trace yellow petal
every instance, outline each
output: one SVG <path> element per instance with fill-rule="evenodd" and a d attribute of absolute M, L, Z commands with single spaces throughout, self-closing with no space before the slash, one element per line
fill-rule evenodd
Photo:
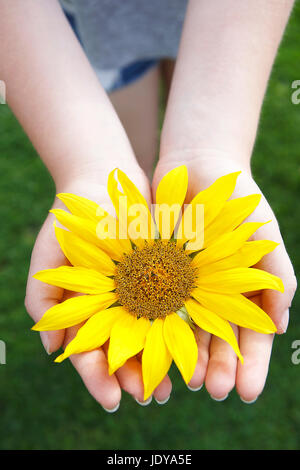
<path fill-rule="evenodd" d="M 191 329 L 184 320 L 183 320 L 175 313 L 166 316 L 164 324 L 164 338 L 168 348 L 177 366 L 180 371 L 185 382 L 188 383 L 192 377 L 196 366 L 198 355 L 198 349 L 194 335 Z"/>
<path fill-rule="evenodd" d="M 114 280 L 94 270 L 81 267 L 62 266 L 58 268 L 39 271 L 33 277 L 36 279 L 48 284 L 52 285 L 75 292 L 90 294 L 98 294 L 114 290 L 116 286 Z"/>
<path fill-rule="evenodd" d="M 107 187 L 108 193 L 115 209 L 116 213 L 119 219 L 119 210 L 120 198 L 122 201 L 122 197 L 124 197 L 124 193 L 121 192 L 118 188 L 118 184 L 114 176 L 115 174 L 115 169 L 109 173 L 108 179 L 108 183 Z"/>
<path fill-rule="evenodd" d="M 236 184 L 237 177 L 242 172 L 237 172 L 231 173 L 217 179 L 211 186 L 197 194 L 186 208 L 183 215 L 182 220 L 179 226 L 178 233 L 180 236 L 177 241 L 178 246 L 182 246 L 190 237 L 185 236 L 186 231 L 196 233 L 197 228 L 195 225 L 197 218 L 197 205 L 203 205 L 204 211 L 204 227 L 208 226 L 218 215 L 233 192 Z"/>
<path fill-rule="evenodd" d="M 259 307 L 253 302 L 241 294 L 234 294 L 228 295 L 205 291 L 200 289 L 196 289 L 192 292 L 192 296 L 206 308 L 212 311 L 227 320 L 235 324 L 258 332 L 267 334 L 276 332 L 276 327 L 269 316 Z"/>
<path fill-rule="evenodd" d="M 229 343 L 243 364 L 243 358 L 240 352 L 236 337 L 230 325 L 230 323 L 211 311 L 207 310 L 196 301 L 192 299 L 190 299 L 186 302 L 185 306 L 189 314 L 195 323 L 202 329 L 210 333 L 219 337 Z"/>
<path fill-rule="evenodd" d="M 98 222 L 73 215 L 61 209 L 56 209 L 49 211 L 54 214 L 59 222 L 68 229 L 86 241 L 99 247 L 115 260 L 120 260 L 123 254 L 123 250 L 119 242 L 116 238 L 116 229 L 114 233 L 114 238 L 102 238 L 99 228 L 103 225 L 99 225 L 103 222 Z"/>
<path fill-rule="evenodd" d="M 255 209 L 258 205 L 261 199 L 260 193 L 230 200 L 225 203 L 224 207 L 216 219 L 205 228 L 204 239 L 204 247 L 206 247 L 213 243 L 216 239 L 225 233 L 230 232 L 240 225 Z"/>
<path fill-rule="evenodd" d="M 111 246 L 108 248 L 111 249 L 115 245 L 118 255 L 121 253 L 127 253 L 131 251 L 132 247 L 129 239 L 127 233 L 123 231 L 118 220 L 110 215 L 108 214 L 100 220 L 97 224 L 96 232 L 98 239 L 100 239 L 102 243 L 109 242 Z M 121 255 L 117 259 L 114 254 L 114 259 L 121 260 Z"/>
<path fill-rule="evenodd" d="M 129 205 L 134 204 L 140 204 L 142 205 L 149 210 L 148 205 L 146 200 L 139 190 L 138 189 L 127 176 L 124 172 L 119 169 L 117 171 L 118 179 L 121 185 L 125 195 L 126 195 L 128 199 Z"/>
<path fill-rule="evenodd" d="M 264 225 L 264 223 L 249 222 L 241 225 L 233 231 L 222 235 L 217 239 L 209 246 L 195 256 L 192 262 L 193 265 L 200 268 L 205 265 L 213 263 L 221 259 L 231 255 L 237 251 L 250 237 L 257 229 Z"/>
<path fill-rule="evenodd" d="M 112 292 L 95 295 L 86 295 L 74 297 L 56 305 L 47 310 L 39 322 L 31 328 L 34 330 L 39 331 L 55 330 L 67 328 L 78 324 L 95 314 L 95 313 L 108 307 L 117 301 L 118 299 L 117 295 Z"/>
<path fill-rule="evenodd" d="M 202 265 L 197 267 L 199 276 L 204 276 L 211 273 L 215 272 L 234 268 L 239 267 L 249 267 L 254 265 L 260 261 L 262 257 L 274 250 L 279 244 L 275 242 L 268 240 L 259 240 L 255 241 L 245 242 L 241 248 L 237 252 L 232 255 L 225 258 L 219 260 L 210 264 Z"/>
<path fill-rule="evenodd" d="M 110 173 L 108 181 L 108 191 L 115 208 L 119 221 L 121 231 L 127 234 L 128 236 L 137 246 L 142 247 L 145 239 L 149 240 L 154 238 L 155 232 L 155 228 L 153 220 L 147 204 L 146 200 L 137 188 L 126 175 L 125 173 L 118 169 L 117 173 L 119 181 L 123 190 L 123 194 L 118 188 L 117 182 L 114 177 L 115 169 Z"/>
<path fill-rule="evenodd" d="M 85 240 L 93 244 L 97 244 L 98 241 L 96 231 L 97 226 L 97 222 L 86 219 L 73 215 L 62 209 L 52 209 L 50 212 L 54 214 L 58 221 L 67 228 Z"/>
<path fill-rule="evenodd" d="M 71 355 L 96 349 L 100 347 L 108 340 L 113 326 L 123 312 L 123 307 L 113 307 L 106 310 L 101 311 L 97 313 L 86 322 L 79 330 L 76 336 L 67 346 L 63 354 L 62 354 L 55 359 L 55 362 L 61 362 Z"/>
<path fill-rule="evenodd" d="M 167 374 L 172 362 L 172 357 L 166 345 L 163 335 L 163 331 L 164 319 L 155 319 L 147 335 L 142 358 L 142 368 L 144 388 L 144 400 L 147 400 L 154 390 L 161 382 Z"/>
<path fill-rule="evenodd" d="M 230 294 L 250 292 L 252 291 L 264 289 L 271 289 L 283 292 L 284 288 L 283 284 L 280 278 L 265 271 L 260 269 L 250 268 L 234 268 L 229 270 L 217 272 L 203 276 L 198 277 L 195 283 L 199 288 L 216 292 Z"/>
<path fill-rule="evenodd" d="M 182 165 L 172 170 L 165 175 L 160 182 L 157 188 L 156 195 L 155 220 L 160 233 L 163 240 L 167 240 L 171 237 L 181 212 L 181 208 L 184 202 L 186 195 L 188 183 L 188 174 L 186 165 Z"/>
<path fill-rule="evenodd" d="M 73 266 L 80 266 L 97 270 L 106 275 L 110 276 L 114 275 L 116 266 L 110 257 L 106 253 L 96 246 L 88 242 L 71 232 L 62 229 L 56 226 L 56 223 L 54 223 L 56 237 L 64 254 Z"/>
<path fill-rule="evenodd" d="M 110 337 L 110 341 L 108 353 L 109 373 L 111 375 L 127 361 L 131 357 L 139 353 L 144 347 L 146 335 L 151 325 L 149 320 L 145 318 L 138 319 L 134 316 L 130 315 L 124 308 L 124 312 L 113 326 Z"/>
<path fill-rule="evenodd" d="M 101 217 L 99 214 L 100 210 L 99 209 L 99 205 L 93 201 L 83 197 L 74 194 L 68 193 L 61 193 L 56 195 L 65 205 L 69 209 L 72 214 L 83 218 L 87 218 L 93 221 L 99 219 L 108 214 L 103 210 L 101 210 Z"/>
<path fill-rule="evenodd" d="M 127 176 L 125 173 L 118 169 L 118 179 L 127 198 L 128 211 L 129 235 L 131 235 L 130 230 L 130 223 L 135 221 L 134 220 L 136 216 L 134 205 L 139 205 L 137 212 L 139 216 L 142 232 L 140 238 L 150 240 L 154 239 L 155 233 L 155 225 L 146 200 L 137 188 Z M 131 240 L 133 238 L 130 236 Z M 132 240 L 135 242 L 135 239 Z"/>
<path fill-rule="evenodd" d="M 255 265 L 261 258 L 275 249 L 279 244 L 275 242 L 268 240 L 259 240 L 255 241 L 245 242 L 236 252 L 231 255 L 224 258 L 219 259 L 208 264 L 197 264 L 197 271 L 199 276 L 204 276 L 215 272 L 234 268 L 239 267 L 249 267 Z"/>

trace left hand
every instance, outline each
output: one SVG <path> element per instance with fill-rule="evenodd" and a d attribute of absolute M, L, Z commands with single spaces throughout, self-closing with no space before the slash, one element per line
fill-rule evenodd
<path fill-rule="evenodd" d="M 199 352 L 198 361 L 194 375 L 189 384 L 192 388 L 198 389 L 205 381 L 206 388 L 212 397 L 218 400 L 225 399 L 234 386 L 243 401 L 252 403 L 262 393 L 267 376 L 274 335 L 260 333 L 233 325 L 234 332 L 238 338 L 241 352 L 244 357 L 244 365 L 241 364 L 231 347 L 224 341 L 198 328 L 196 334 Z M 253 213 L 248 217 L 247 221 L 263 222 L 272 221 L 260 228 L 253 237 L 257 240 L 264 239 L 276 241 L 280 244 L 275 250 L 264 257 L 256 266 L 282 278 L 285 288 L 285 292 L 281 293 L 271 290 L 262 291 L 250 298 L 268 313 L 277 327 L 279 334 L 284 333 L 288 324 L 289 310 L 296 288 L 296 280 L 291 262 L 285 248 L 276 218 L 264 195 L 259 205 Z M 153 185 L 155 190 L 162 177 L 174 167 L 184 164 L 188 167 L 189 185 L 187 197 L 187 203 L 199 192 L 205 189 L 219 177 L 228 173 L 241 170 L 233 197 L 240 197 L 261 192 L 251 175 L 250 169 L 246 164 L 243 169 L 238 163 L 225 157 L 215 156 L 205 157 L 196 153 L 191 157 L 191 153 L 180 152 L 180 154 L 162 158 L 159 162 L 155 172 Z"/>

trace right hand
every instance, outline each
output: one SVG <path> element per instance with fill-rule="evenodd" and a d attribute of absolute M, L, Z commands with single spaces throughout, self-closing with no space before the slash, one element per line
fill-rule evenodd
<path fill-rule="evenodd" d="M 114 410 L 119 404 L 121 397 L 121 389 L 126 391 L 139 401 L 143 403 L 143 385 L 141 367 L 141 363 L 138 356 L 130 359 L 112 376 L 108 375 L 107 350 L 107 344 L 103 347 L 93 351 L 72 355 L 70 359 L 73 365 L 80 375 L 86 387 L 90 393 L 107 411 Z M 50 213 L 43 224 L 34 246 L 28 278 L 25 303 L 26 309 L 36 323 L 48 309 L 74 294 L 57 287 L 42 283 L 32 277 L 36 272 L 44 269 L 55 268 L 68 263 L 56 239 L 53 226 L 54 215 Z M 63 187 L 60 187 L 58 192 L 67 192 L 86 197 L 100 204 L 108 204 L 109 200 L 106 188 L 106 183 L 102 177 L 103 184 L 95 182 L 95 175 L 89 179 L 85 176 Z M 64 330 L 41 332 L 41 340 L 48 354 L 55 352 L 61 347 L 65 348 L 68 343 L 74 338 L 81 324 Z M 137 167 L 124 169 L 128 175 L 137 185 L 146 198 L 150 200 L 150 193 L 148 181 L 143 172 Z M 154 392 L 155 398 L 159 401 L 164 401 L 170 395 L 172 386 L 170 380 L 167 375 Z M 65 208 L 57 198 L 54 203 L 53 208 Z"/>

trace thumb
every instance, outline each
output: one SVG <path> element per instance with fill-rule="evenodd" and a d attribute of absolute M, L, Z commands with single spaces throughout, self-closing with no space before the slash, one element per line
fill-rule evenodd
<path fill-rule="evenodd" d="M 255 266 L 281 278 L 284 285 L 284 293 L 272 290 L 264 290 L 262 293 L 262 308 L 273 320 L 278 330 L 277 333 L 281 334 L 285 332 L 287 328 L 289 320 L 289 311 L 297 286 L 297 282 L 293 267 L 281 236 L 277 221 L 273 221 L 260 228 L 255 235 L 255 239 L 264 239 L 273 240 L 279 243 L 275 250 L 266 256 Z"/>

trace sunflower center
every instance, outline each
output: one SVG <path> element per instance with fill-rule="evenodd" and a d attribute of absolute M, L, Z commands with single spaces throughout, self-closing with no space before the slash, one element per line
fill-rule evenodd
<path fill-rule="evenodd" d="M 195 275 L 195 271 L 191 264 L 191 258 L 187 255 L 183 249 L 177 247 L 175 242 L 165 242 L 158 240 L 153 245 L 147 244 L 142 248 L 137 248 L 130 253 L 125 255 L 123 259 L 117 266 L 117 270 L 115 278 L 116 288 L 120 303 L 127 309 L 129 313 L 138 317 L 142 316 L 150 319 L 163 318 L 170 313 L 175 312 L 182 307 L 189 296 L 194 285 Z"/>

